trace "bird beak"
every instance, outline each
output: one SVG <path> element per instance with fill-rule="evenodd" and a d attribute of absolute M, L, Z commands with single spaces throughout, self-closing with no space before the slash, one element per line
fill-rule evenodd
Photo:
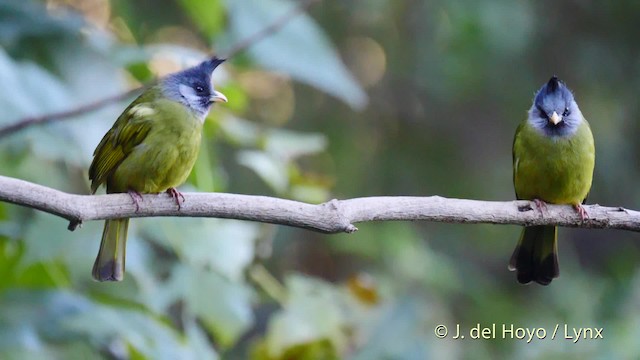
<path fill-rule="evenodd" d="M 562 117 L 560 116 L 554 111 L 552 115 L 550 116 L 549 121 L 554 124 L 552 125 L 557 125 L 561 120 L 562 122 Z"/>
<path fill-rule="evenodd" d="M 228 100 L 226 96 L 220 92 L 216 91 L 213 91 L 213 93 L 210 98 L 210 101 L 213 102 L 228 102 Z"/>

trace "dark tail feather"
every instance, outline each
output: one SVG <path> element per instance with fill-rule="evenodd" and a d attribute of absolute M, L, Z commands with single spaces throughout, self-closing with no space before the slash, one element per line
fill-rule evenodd
<path fill-rule="evenodd" d="M 518 282 L 524 284 L 534 281 L 542 285 L 547 285 L 555 278 L 559 276 L 559 269 L 557 252 L 557 227 L 553 226 L 534 226 L 524 228 L 518 244 L 511 258 L 509 266 L 509 270 L 516 271 Z"/>
<path fill-rule="evenodd" d="M 129 218 L 124 219 L 108 220 L 105 223 L 99 252 L 93 267 L 92 275 L 95 280 L 102 281 L 120 281 L 124 278 L 125 266 L 126 243 Z"/>

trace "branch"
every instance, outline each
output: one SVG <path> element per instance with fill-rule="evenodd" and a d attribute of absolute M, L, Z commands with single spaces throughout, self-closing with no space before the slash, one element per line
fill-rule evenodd
<path fill-rule="evenodd" d="M 453 223 L 479 223 L 525 225 L 555 225 L 586 228 L 605 228 L 640 231 L 640 212 L 616 207 L 607 207 L 596 205 L 584 205 L 590 218 L 584 221 L 569 205 L 547 205 L 543 215 L 528 201 L 484 201 L 460 199 L 450 199 L 437 196 L 421 197 L 370 197 L 331 201 L 317 205 L 263 196 L 216 193 L 184 193 L 185 200 L 179 211 L 171 197 L 165 194 L 144 194 L 138 212 L 128 194 L 90 195 L 80 195 L 70 194 L 22 180 L 0 176 L 0 200 L 40 210 L 65 218 L 71 222 L 70 231 L 83 221 L 135 217 L 167 216 L 224 218 L 255 221 L 297 227 L 325 233 L 353 232 L 357 230 L 353 223 L 372 221 L 405 220 L 420 220 Z"/>
<path fill-rule="evenodd" d="M 40 125 L 64 119 L 69 119 L 82 114 L 100 109 L 106 106 L 126 99 L 142 91 L 146 87 L 143 86 L 90 103 L 65 111 L 54 113 L 45 114 L 40 116 L 26 117 L 6 126 L 0 128 L 0 138 L 13 134 L 33 125 Z M 145 85 L 150 86 L 151 84 Z"/>
<path fill-rule="evenodd" d="M 72 118 L 79 115 L 97 110 L 109 105 L 126 99 L 141 92 L 146 88 L 154 85 L 157 81 L 157 78 L 142 86 L 80 106 L 76 108 L 60 112 L 22 118 L 6 126 L 0 128 L 0 138 L 7 136 L 20 131 L 28 127 Z M 267 37 L 278 31 L 299 14 L 308 9 L 311 5 L 321 0 L 301 0 L 299 4 L 286 13 L 276 19 L 270 24 L 256 33 L 241 41 L 231 48 L 223 58 L 229 59 Z"/>

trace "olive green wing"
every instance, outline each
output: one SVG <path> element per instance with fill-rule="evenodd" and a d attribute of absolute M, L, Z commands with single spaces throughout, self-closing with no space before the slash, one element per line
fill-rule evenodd
<path fill-rule="evenodd" d="M 515 186 L 517 182 L 516 181 L 518 174 L 518 169 L 520 160 L 519 141 L 519 137 L 523 129 L 527 122 L 522 122 L 516 130 L 512 146 L 512 150 L 513 172 L 513 179 L 514 187 L 516 194 L 516 198 L 520 200 L 521 198 L 518 193 L 517 189 Z"/>
<path fill-rule="evenodd" d="M 591 133 L 591 130 L 589 122 L 583 116 L 583 120 L 586 125 L 588 130 L 589 130 L 589 133 Z M 590 190 L 585 196 L 586 197 L 582 200 L 582 204 L 585 204 L 590 194 Z M 595 145 L 592 150 L 595 157 Z"/>
<path fill-rule="evenodd" d="M 100 185 L 105 183 L 131 151 L 145 139 L 151 128 L 153 110 L 151 104 L 143 102 L 138 98 L 122 113 L 113 126 L 104 136 L 94 152 L 94 157 L 89 170 L 89 178 L 91 181 L 91 188 L 93 194 Z"/>

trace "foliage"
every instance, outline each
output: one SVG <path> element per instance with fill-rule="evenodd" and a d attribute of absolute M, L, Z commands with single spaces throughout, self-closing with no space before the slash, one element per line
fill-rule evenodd
<path fill-rule="evenodd" d="M 356 234 L 331 236 L 262 224 L 214 219 L 160 218 L 131 220 L 126 279 L 120 284 L 96 283 L 90 280 L 90 267 L 97 251 L 102 224 L 94 221 L 71 233 L 59 218 L 0 202 L 0 358 L 233 359 L 364 359 L 609 357 L 638 357 L 639 251 L 636 234 L 608 231 L 560 230 L 561 277 L 547 287 L 519 286 L 505 268 L 520 229 L 485 225 L 384 223 L 362 225 Z M 566 80 L 591 124 L 597 143 L 596 175 L 589 202 L 637 208 L 640 202 L 637 133 L 638 51 L 634 34 L 638 5 L 631 1 L 545 4 L 525 1 L 469 0 L 419 2 L 380 0 L 355 2 L 323 2 L 223 65 L 213 78 L 230 103 L 215 107 L 206 123 L 201 155 L 184 189 L 273 195 L 310 202 L 370 195 L 432 195 L 489 199 L 512 199 L 510 143 L 516 126 L 529 106 L 532 93 L 553 73 Z M 115 0 L 0 1 L 0 128 L 24 117 L 65 110 L 117 93 L 200 60 L 212 49 L 222 54 L 296 5 L 289 0 L 179 0 L 162 2 Z M 0 173 L 74 193 L 89 193 L 87 169 L 95 145 L 127 104 L 123 102 L 77 117 L 0 138 Z M 442 340 L 433 334 L 437 324 L 464 329 L 493 324 L 551 330 L 556 326 L 604 328 L 603 340 L 534 339 Z"/>

